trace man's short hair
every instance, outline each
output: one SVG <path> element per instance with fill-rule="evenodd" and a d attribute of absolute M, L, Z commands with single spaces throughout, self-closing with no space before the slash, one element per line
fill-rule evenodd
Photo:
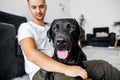
<path fill-rule="evenodd" d="M 43 1 L 46 3 L 46 0 Z M 30 1 L 28 0 L 27 0 L 28 2 Z"/>

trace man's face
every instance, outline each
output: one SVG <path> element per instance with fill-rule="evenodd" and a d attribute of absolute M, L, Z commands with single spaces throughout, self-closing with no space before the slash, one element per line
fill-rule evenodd
<path fill-rule="evenodd" d="M 40 21 L 41 20 L 43 20 L 46 12 L 47 5 L 46 5 L 44 0 L 29 0 L 28 5 L 29 3 L 29 8 L 34 18 Z"/>

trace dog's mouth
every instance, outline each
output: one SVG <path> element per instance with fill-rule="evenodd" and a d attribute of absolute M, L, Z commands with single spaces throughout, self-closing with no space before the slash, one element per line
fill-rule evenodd
<path fill-rule="evenodd" d="M 57 45 L 56 48 L 57 51 L 56 52 L 58 58 L 61 59 L 66 59 L 69 55 L 71 48 L 71 46 L 67 44 L 64 45 L 60 44 L 62 45 Z"/>
<path fill-rule="evenodd" d="M 61 59 L 66 59 L 69 55 L 69 53 L 71 49 L 72 45 L 69 38 L 65 38 L 60 36 L 61 37 L 58 37 L 55 39 L 54 46 L 56 49 L 56 53 L 58 58 Z"/>
<path fill-rule="evenodd" d="M 59 59 L 66 59 L 68 57 L 69 51 L 67 50 L 57 50 L 57 55 Z"/>

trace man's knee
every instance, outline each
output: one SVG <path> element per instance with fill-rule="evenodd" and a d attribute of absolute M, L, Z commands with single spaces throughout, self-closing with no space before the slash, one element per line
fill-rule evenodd
<path fill-rule="evenodd" d="M 94 80 L 102 80 L 103 79 L 106 72 L 105 68 L 106 70 L 106 68 L 111 66 L 109 63 L 103 60 L 91 60 L 89 61 L 85 61 L 84 64 L 88 73 L 88 76 Z"/>
<path fill-rule="evenodd" d="M 93 60 L 89 61 L 85 61 L 84 64 L 88 73 L 89 77 L 93 79 L 94 80 L 103 80 L 101 79 L 106 80 L 120 80 L 120 76 L 119 78 L 120 74 L 120 71 L 118 70 L 106 61 L 104 60 Z"/>

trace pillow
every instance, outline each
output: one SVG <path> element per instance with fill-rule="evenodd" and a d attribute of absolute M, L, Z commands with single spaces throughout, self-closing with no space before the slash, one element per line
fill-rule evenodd
<path fill-rule="evenodd" d="M 108 37 L 108 33 L 104 32 L 97 32 L 96 35 L 96 37 Z"/>

